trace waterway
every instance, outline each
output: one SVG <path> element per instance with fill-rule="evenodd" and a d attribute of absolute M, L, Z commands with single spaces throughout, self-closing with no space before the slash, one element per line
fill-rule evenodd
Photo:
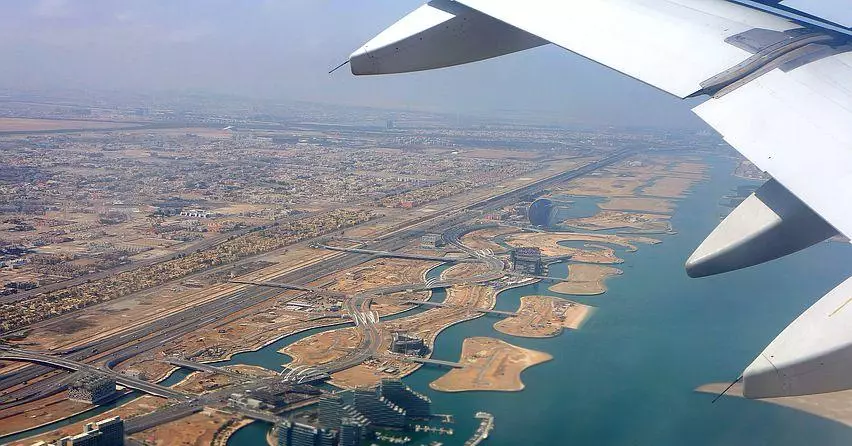
<path fill-rule="evenodd" d="M 288 363 L 293 359 L 289 356 L 278 351 L 298 341 L 318 333 L 343 327 L 351 326 L 353 324 L 341 324 L 331 327 L 322 327 L 306 330 L 280 339 L 259 350 L 240 353 L 232 356 L 230 360 L 212 363 L 217 366 L 236 365 L 241 364 L 258 366 L 275 371 L 281 371 L 283 365 Z M 383 320 L 389 320 L 411 316 L 429 309 L 425 307 L 413 307 L 412 309 L 383 318 Z M 442 272 L 452 265 L 442 264 L 428 271 L 427 278 L 439 277 Z M 432 291 L 429 302 L 443 302 L 447 293 L 442 289 Z"/>
<path fill-rule="evenodd" d="M 31 437 L 82 421 L 106 412 L 128 403 L 144 395 L 144 393 L 136 391 L 132 391 L 106 404 L 100 405 L 66 418 L 15 434 L 0 436 L 0 444 L 5 444 Z M 176 369 L 168 376 L 159 382 L 159 384 L 171 387 L 186 378 L 191 372 L 183 369 Z"/>
<path fill-rule="evenodd" d="M 711 278 L 688 279 L 682 262 L 728 211 L 719 201 L 739 186 L 757 184 L 733 177 L 734 162 L 722 157 L 711 159 L 710 180 L 697 185 L 690 196 L 680 201 L 672 220 L 676 235 L 660 235 L 663 244 L 639 246 L 637 253 L 615 248 L 626 261 L 618 266 L 625 274 L 608 279 L 609 292 L 595 297 L 567 297 L 599 308 L 581 329 L 548 339 L 519 338 L 497 332 L 492 326 L 498 319 L 487 316 L 450 327 L 437 337 L 433 358 L 458 361 L 463 340 L 471 336 L 494 336 L 516 345 L 552 353 L 553 360 L 526 370 L 522 377 L 526 387 L 521 393 L 478 392 L 444 393 L 431 390 L 427 385 L 446 371 L 426 366 L 404 379 L 406 383 L 433 399 L 433 411 L 455 415 L 454 436 L 434 436 L 413 444 L 437 440 L 448 446 L 461 445 L 478 425 L 473 413 L 482 410 L 495 414 L 495 429 L 485 444 L 494 446 L 541 445 L 753 445 L 852 444 L 852 430 L 835 422 L 766 403 L 726 397 L 711 405 L 712 396 L 692 391 L 704 383 L 733 380 L 763 347 L 785 326 L 814 301 L 850 274 L 852 251 L 846 243 L 825 243 L 766 265 Z M 327 327 L 288 336 L 255 352 L 242 353 L 220 364 L 250 364 L 278 370 L 291 359 L 276 351 L 311 334 L 338 327 Z M 504 291 L 498 295 L 497 310 L 516 310 L 522 295 L 556 295 L 541 283 Z M 263 446 L 269 424 L 253 422 L 230 438 L 228 446 Z M 574 206 L 560 212 L 559 219 L 587 216 L 595 200 L 571 197 Z M 47 431 L 107 410 L 98 407 L 81 416 L 43 427 Z M 568 273 L 565 263 L 549 266 L 550 275 L 563 277 Z M 163 382 L 170 386 L 187 375 L 178 371 Z M 442 301 L 446 295 L 438 290 L 429 300 Z M 425 310 L 417 309 L 391 317 L 403 317 Z M 429 277 L 437 276 L 446 266 L 431 270 Z"/>
<path fill-rule="evenodd" d="M 706 382 L 731 381 L 780 330 L 819 297 L 850 274 L 850 247 L 845 243 L 827 242 L 770 264 L 709 278 L 689 279 L 683 271 L 683 261 L 728 211 L 719 200 L 737 187 L 756 183 L 731 176 L 735 164 L 727 157 L 707 159 L 711 164 L 710 179 L 696 186 L 689 197 L 680 201 L 672 220 L 676 234 L 659 236 L 664 242 L 653 246 L 640 245 L 638 252 L 617 251 L 626 261 L 618 266 L 626 273 L 608 280 L 609 292 L 599 296 L 570 298 L 599 308 L 581 329 L 548 339 L 527 339 L 502 334 L 491 328 L 497 318 L 484 317 L 448 328 L 437 339 L 433 358 L 458 361 L 463 339 L 472 336 L 496 337 L 520 346 L 550 352 L 555 359 L 523 372 L 524 391 L 508 393 L 488 392 L 442 393 L 429 389 L 428 384 L 445 371 L 425 366 L 405 379 L 409 385 L 433 399 L 434 412 L 454 414 L 456 435 L 430 438 L 449 446 L 462 444 L 478 424 L 472 415 L 482 409 L 495 415 L 495 428 L 487 445 L 715 445 L 724 444 L 753 445 L 852 444 L 852 429 L 831 421 L 766 403 L 726 397 L 711 405 L 712 396 L 692 391 Z M 522 295 L 556 295 L 541 283 L 501 292 L 496 309 L 515 310 Z M 268 425 L 256 422 L 233 435 L 229 446 L 261 445 Z M 561 210 L 559 218 L 589 215 L 586 203 L 571 196 L 579 215 Z M 549 274 L 564 277 L 568 269 L 564 263 L 549 267 Z"/>

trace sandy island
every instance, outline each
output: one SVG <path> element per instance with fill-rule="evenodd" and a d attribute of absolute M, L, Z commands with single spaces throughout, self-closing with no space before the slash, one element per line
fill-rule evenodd
<path fill-rule="evenodd" d="M 624 236 L 609 234 L 565 232 L 549 232 L 545 233 L 533 233 L 513 234 L 506 238 L 506 243 L 514 247 L 539 247 L 543 255 L 550 256 L 561 256 L 568 255 L 574 260 L 586 263 L 621 263 L 622 259 L 618 258 L 612 248 L 604 246 L 594 245 L 594 243 L 602 243 L 620 246 L 630 253 L 638 249 L 635 243 L 654 244 L 662 242 L 657 239 L 637 235 Z M 585 247 L 594 249 L 583 249 L 560 245 L 564 241 L 573 241 L 590 242 Z"/>
<path fill-rule="evenodd" d="M 306 337 L 284 347 L 277 352 L 293 357 L 292 365 L 311 365 L 316 366 L 325 364 L 339 359 L 358 347 L 362 336 L 361 332 L 352 327 L 347 327 L 322 332 Z"/>
<path fill-rule="evenodd" d="M 611 197 L 606 202 L 597 204 L 601 209 L 606 210 L 636 211 L 649 213 L 670 214 L 674 208 L 674 204 L 670 201 L 662 198 L 640 197 Z"/>
<path fill-rule="evenodd" d="M 589 306 L 557 297 L 535 295 L 537 296 L 522 296 L 518 316 L 503 319 L 494 324 L 495 329 L 503 333 L 515 336 L 536 338 L 555 337 L 562 333 L 563 328 L 578 329 L 593 311 L 594 307 Z"/>
<path fill-rule="evenodd" d="M 423 339 L 428 346 L 432 347 L 436 338 L 441 331 L 448 327 L 461 322 L 483 316 L 477 309 L 491 309 L 495 305 L 495 291 L 489 287 L 470 285 L 456 285 L 448 289 L 445 302 L 448 306 L 430 309 L 397 319 L 382 321 L 377 324 L 381 334 L 381 344 L 377 350 L 379 354 L 361 364 L 332 374 L 331 384 L 341 388 L 367 387 L 375 385 L 383 378 L 394 377 L 398 378 L 406 376 L 419 368 L 421 364 L 404 360 L 401 356 L 388 352 L 393 332 L 405 332 Z M 362 333 L 353 327 L 343 327 L 314 334 L 282 348 L 279 352 L 290 356 L 294 359 L 289 365 L 321 365 L 337 360 L 352 352 L 360 344 Z"/>
<path fill-rule="evenodd" d="M 649 196 L 667 198 L 684 198 L 689 190 L 696 181 L 694 178 L 669 176 L 665 176 L 656 179 L 650 185 L 646 186 L 641 190 L 641 194 L 645 196 Z"/>
<path fill-rule="evenodd" d="M 761 403 L 775 404 L 804 412 L 837 422 L 852 427 L 852 390 L 813 395 L 785 397 L 755 400 Z M 695 392 L 719 395 L 730 383 L 709 383 L 696 388 Z M 742 397 L 742 384 L 738 383 L 725 393 L 726 397 Z"/>
<path fill-rule="evenodd" d="M 569 219 L 562 222 L 562 224 L 575 228 L 594 231 L 612 229 L 631 230 L 635 233 L 647 232 L 660 233 L 672 233 L 672 228 L 669 215 L 614 211 L 608 210 L 599 212 L 593 216 L 581 218 Z"/>
<path fill-rule="evenodd" d="M 462 350 L 460 362 L 464 364 L 463 368 L 453 369 L 430 384 L 430 388 L 440 391 L 449 392 L 476 391 L 484 390 L 499 391 L 520 391 L 525 387 L 521 379 L 521 372 L 527 368 L 552 359 L 550 354 L 543 352 L 521 348 L 497 339 L 485 337 L 474 337 L 465 339 Z"/>
<path fill-rule="evenodd" d="M 605 293 L 607 290 L 605 283 L 606 279 L 612 276 L 621 274 L 624 272 L 618 268 L 602 265 L 580 264 L 570 264 L 568 267 L 568 273 L 567 282 L 560 282 L 547 288 L 551 291 L 562 294 L 577 295 L 597 295 Z"/>
<path fill-rule="evenodd" d="M 491 270 L 488 264 L 482 263 L 459 263 L 449 267 L 449 268 L 442 272 L 441 277 L 442 280 L 446 280 L 466 278 L 487 273 Z"/>

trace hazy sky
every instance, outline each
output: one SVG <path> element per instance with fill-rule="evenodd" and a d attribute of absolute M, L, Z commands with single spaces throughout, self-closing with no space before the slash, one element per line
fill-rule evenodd
<path fill-rule="evenodd" d="M 181 0 L 177 1 L 133 0 L 42 0 L 30 1 L 0 0 L 0 88 L 33 89 L 62 87 L 120 89 L 146 91 L 190 89 L 251 96 L 385 107 L 406 107 L 495 114 L 503 110 L 546 111 L 567 121 L 673 127 L 701 125 L 686 103 L 553 46 L 544 47 L 488 61 L 431 72 L 357 79 L 343 68 L 329 77 L 327 71 L 367 40 L 423 2 L 416 0 L 271 0 L 259 1 Z"/>

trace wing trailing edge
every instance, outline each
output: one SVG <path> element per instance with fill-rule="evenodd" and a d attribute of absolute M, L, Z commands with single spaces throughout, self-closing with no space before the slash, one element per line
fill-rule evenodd
<path fill-rule="evenodd" d="M 544 45 L 547 41 L 456 2 L 445 0 L 434 0 L 425 4 L 385 30 L 353 53 L 349 59 L 352 73 L 356 75 L 369 75 L 411 72 L 452 66 L 491 58 Z"/>

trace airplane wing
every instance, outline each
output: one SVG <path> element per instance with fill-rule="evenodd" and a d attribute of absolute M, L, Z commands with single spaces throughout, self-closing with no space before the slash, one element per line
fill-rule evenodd
<path fill-rule="evenodd" d="M 835 30 L 843 32 L 852 31 L 852 11 L 847 0 L 820 0 L 816 1 L 810 0 L 733 0 L 739 3 L 756 7 L 772 12 L 777 11 L 793 13 L 813 24 L 826 25 Z"/>
<path fill-rule="evenodd" d="M 445 67 L 490 58 L 551 43 L 676 96 L 707 98 L 693 111 L 716 129 L 730 144 L 773 177 L 731 213 L 696 250 L 685 265 L 689 275 L 697 278 L 763 263 L 813 245 L 839 233 L 852 238 L 852 126 L 852 32 L 849 6 L 825 9 L 839 0 L 808 2 L 801 0 L 464 0 L 432 0 L 393 25 L 349 56 L 353 75 L 399 73 Z M 852 309 L 852 277 L 830 292 L 783 331 L 744 372 L 744 394 L 753 398 L 808 394 L 852 388 Z"/>

